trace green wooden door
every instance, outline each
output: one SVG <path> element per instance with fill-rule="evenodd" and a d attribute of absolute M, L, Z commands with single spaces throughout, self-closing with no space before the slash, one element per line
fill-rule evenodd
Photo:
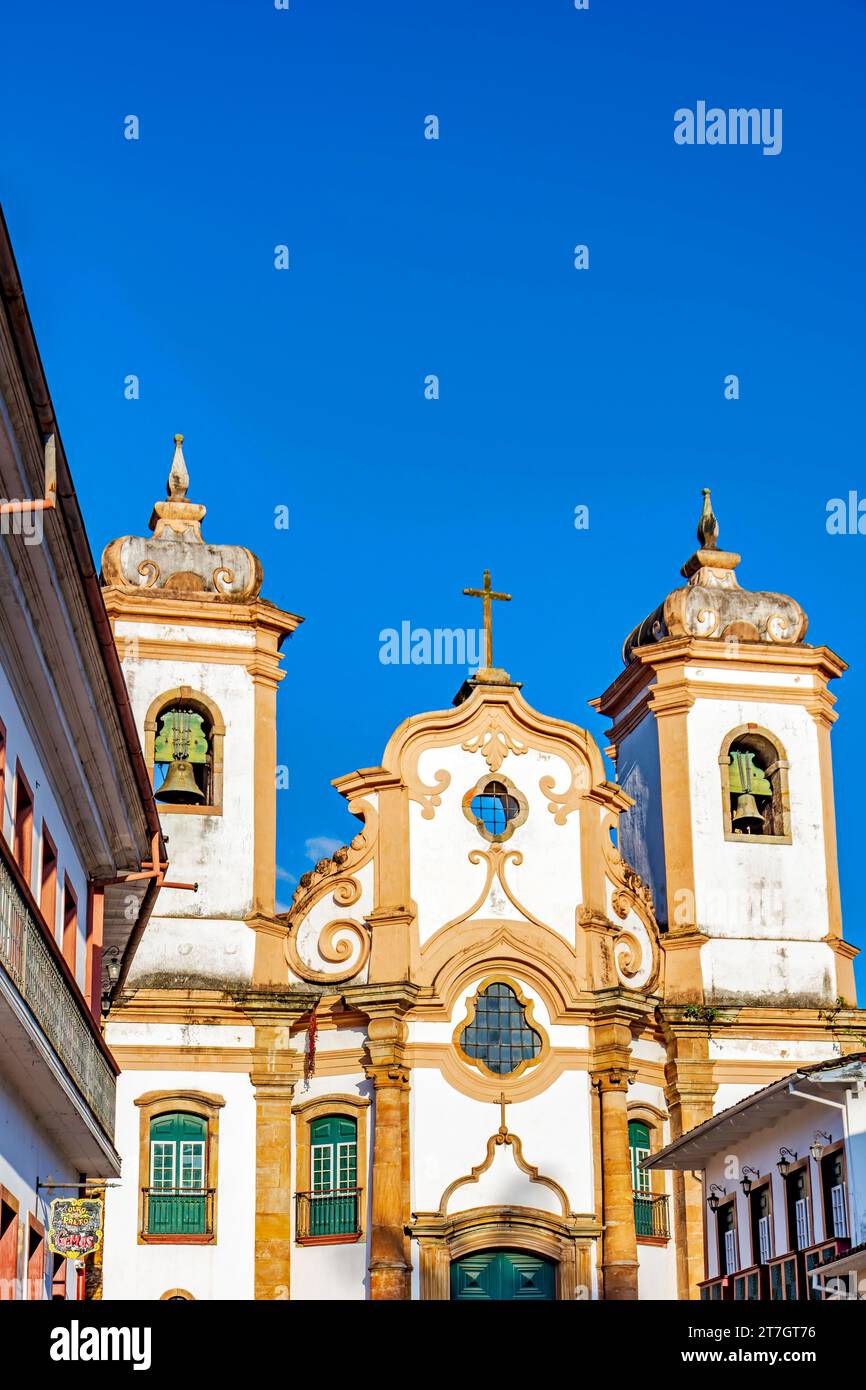
<path fill-rule="evenodd" d="M 358 1227 L 357 1146 L 357 1122 L 352 1118 L 337 1115 L 323 1117 L 312 1122 L 310 1129 L 311 1175 L 310 1214 L 310 1236 L 317 1237 L 356 1233 Z"/>
<path fill-rule="evenodd" d="M 555 1301 L 555 1267 L 553 1262 L 533 1255 L 510 1251 L 479 1252 L 451 1264 L 451 1299 L 457 1300 L 491 1301 L 489 1300 Z"/>
<path fill-rule="evenodd" d="M 150 1187 L 148 1209 L 148 1233 L 155 1235 L 189 1235 L 204 1234 L 206 1230 L 206 1149 L 207 1125 L 202 1117 L 181 1113 L 173 1113 L 153 1118 L 150 1127 Z"/>

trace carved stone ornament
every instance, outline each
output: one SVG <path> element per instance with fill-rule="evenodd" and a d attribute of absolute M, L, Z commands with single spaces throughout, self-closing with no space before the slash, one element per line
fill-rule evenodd
<path fill-rule="evenodd" d="M 803 641 L 808 627 L 807 615 L 797 601 L 788 596 L 767 591 L 748 591 L 740 588 L 734 572 L 741 560 L 738 554 L 717 548 L 718 524 L 711 509 L 709 489 L 704 489 L 704 505 L 698 529 L 700 547 L 683 566 L 681 572 L 688 584 L 671 592 L 659 607 L 632 631 L 624 643 L 623 660 L 628 665 L 636 649 L 673 637 L 686 636 L 723 642 L 758 642 L 795 644 Z"/>
<path fill-rule="evenodd" d="M 162 592 L 172 596 L 187 596 L 214 601 L 242 602 L 258 596 L 262 582 L 262 570 L 258 558 L 245 547 L 207 544 L 201 536 L 201 523 L 206 513 L 205 506 L 187 501 L 189 478 L 182 450 L 183 435 L 176 435 L 174 454 L 169 475 L 166 500 L 156 502 L 150 522 L 153 537 L 125 536 L 110 542 L 103 552 L 102 573 L 104 584 L 130 594 L 146 592 L 150 595 Z"/>

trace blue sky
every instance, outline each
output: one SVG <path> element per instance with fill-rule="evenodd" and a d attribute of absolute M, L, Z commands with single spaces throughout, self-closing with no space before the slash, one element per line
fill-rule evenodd
<path fill-rule="evenodd" d="M 292 0 L 288 13 L 263 0 L 231 4 L 72 5 L 46 0 L 3 16 L 7 61 L 0 98 L 2 197 L 95 554 L 114 535 L 143 529 L 165 481 L 174 431 L 184 432 L 193 499 L 207 503 L 206 536 L 251 546 L 263 558 L 266 596 L 307 619 L 288 647 L 280 699 L 280 751 L 291 785 L 279 798 L 279 865 L 290 876 L 309 868 L 308 840 L 341 841 L 356 829 L 329 779 L 379 760 L 389 733 L 409 712 L 448 705 L 464 674 L 454 667 L 382 665 L 378 633 L 389 626 L 452 627 L 477 621 L 462 586 L 479 582 L 485 564 L 515 600 L 498 614 L 496 655 L 535 706 L 587 726 L 604 743 L 604 724 L 586 704 L 619 673 L 621 639 L 674 585 L 693 544 L 701 486 L 712 485 L 722 544 L 742 552 L 741 582 L 795 594 L 811 615 L 810 637 L 848 658 L 834 739 L 846 935 L 864 947 L 866 894 L 858 864 L 861 724 L 866 696 L 861 655 L 864 537 L 826 534 L 827 499 L 866 489 L 863 466 L 863 82 L 866 9 L 861 2 L 603 3 L 576 12 L 572 0 L 439 0 L 435 7 L 411 1 Z M 783 152 L 770 158 L 755 147 L 676 146 L 673 112 L 697 104 L 783 108 Z M 590 271 L 573 269 L 575 244 L 590 246 Z M 274 270 L 275 245 L 289 246 L 290 271 Z M 740 400 L 723 398 L 726 374 L 739 375 Z M 124 140 L 124 117 L 139 116 L 140 139 Z M 424 140 L 424 116 L 439 117 L 440 139 Z M 124 399 L 124 377 L 140 377 L 140 399 Z M 424 399 L 424 378 L 439 376 L 440 399 Z M 577 505 L 590 507 L 589 530 L 573 526 Z M 278 505 L 290 509 L 289 531 L 273 527 Z"/>

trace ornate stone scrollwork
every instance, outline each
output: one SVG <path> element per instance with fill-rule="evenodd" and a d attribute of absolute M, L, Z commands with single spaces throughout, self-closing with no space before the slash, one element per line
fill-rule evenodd
<path fill-rule="evenodd" d="M 527 745 L 510 733 L 498 713 L 494 711 L 489 715 L 487 720 L 478 733 L 465 740 L 461 745 L 462 750 L 471 753 L 480 752 L 486 761 L 492 774 L 498 772 L 509 753 L 519 757 L 527 752 Z"/>

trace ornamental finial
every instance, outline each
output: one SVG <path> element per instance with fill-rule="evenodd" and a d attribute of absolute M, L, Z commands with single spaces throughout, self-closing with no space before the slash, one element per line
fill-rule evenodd
<path fill-rule="evenodd" d="M 178 501 L 185 499 L 189 485 L 189 476 L 182 449 L 184 435 L 175 433 L 174 437 L 175 449 L 168 479 L 167 495 L 170 499 Z"/>
<path fill-rule="evenodd" d="M 717 520 L 714 515 L 710 498 L 710 488 L 702 488 L 703 506 L 697 530 L 697 535 L 702 549 L 709 550 L 716 549 L 719 529 Z"/>

